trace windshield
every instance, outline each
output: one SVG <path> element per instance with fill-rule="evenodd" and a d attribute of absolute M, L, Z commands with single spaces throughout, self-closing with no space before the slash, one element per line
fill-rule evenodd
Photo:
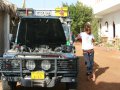
<path fill-rule="evenodd" d="M 66 42 L 66 40 L 62 25 L 59 19 L 47 18 L 23 18 L 21 21 L 19 28 L 19 30 L 17 42 L 19 44 L 30 46 L 33 45 L 48 44 L 65 44 Z"/>

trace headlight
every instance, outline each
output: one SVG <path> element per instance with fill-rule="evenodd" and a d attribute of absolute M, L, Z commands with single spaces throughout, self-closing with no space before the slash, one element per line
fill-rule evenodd
<path fill-rule="evenodd" d="M 30 60 L 29 59 L 26 63 L 26 68 L 29 70 L 34 70 L 36 66 L 34 61 Z"/>
<path fill-rule="evenodd" d="M 44 60 L 41 62 L 41 66 L 43 70 L 49 70 L 51 68 L 51 64 L 50 61 L 46 60 Z"/>
<path fill-rule="evenodd" d="M 17 67 L 21 64 L 20 63 L 18 60 L 12 60 L 11 63 L 12 67 L 16 68 Z"/>

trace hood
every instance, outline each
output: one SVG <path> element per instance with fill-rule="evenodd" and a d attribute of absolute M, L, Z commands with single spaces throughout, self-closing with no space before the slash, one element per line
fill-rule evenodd
<path fill-rule="evenodd" d="M 59 19 L 57 18 L 47 18 L 39 17 L 29 18 L 25 17 L 27 18 L 22 18 L 19 26 L 19 30 L 17 40 L 17 44 L 25 45 L 30 47 L 33 46 L 45 45 L 48 44 L 46 45 L 53 44 L 64 44 L 66 43 L 66 39 L 62 25 Z"/>

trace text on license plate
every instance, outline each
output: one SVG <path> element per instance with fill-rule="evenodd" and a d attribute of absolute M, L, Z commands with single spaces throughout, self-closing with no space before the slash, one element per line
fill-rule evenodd
<path fill-rule="evenodd" d="M 31 72 L 31 79 L 44 79 L 45 77 L 45 73 L 42 71 L 33 71 L 35 72 Z"/>

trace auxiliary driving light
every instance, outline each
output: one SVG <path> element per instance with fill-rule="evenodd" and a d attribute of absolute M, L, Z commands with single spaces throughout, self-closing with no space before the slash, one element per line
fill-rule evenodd
<path fill-rule="evenodd" d="M 41 66 L 43 70 L 49 70 L 51 68 L 51 64 L 50 61 L 46 60 L 44 60 L 41 62 Z"/>
<path fill-rule="evenodd" d="M 32 60 L 28 60 L 26 63 L 26 68 L 29 70 L 34 70 L 36 66 L 34 61 Z"/>

